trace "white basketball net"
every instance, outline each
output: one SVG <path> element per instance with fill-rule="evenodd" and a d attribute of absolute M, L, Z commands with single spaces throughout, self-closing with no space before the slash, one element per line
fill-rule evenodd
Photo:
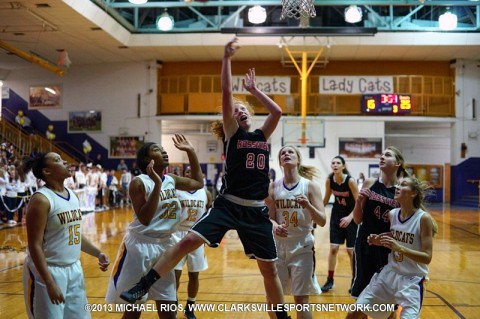
<path fill-rule="evenodd" d="M 300 19 L 303 18 L 312 18 L 316 16 L 316 13 L 314 4 L 314 0 L 282 0 L 282 8 L 281 19 L 290 18 Z"/>

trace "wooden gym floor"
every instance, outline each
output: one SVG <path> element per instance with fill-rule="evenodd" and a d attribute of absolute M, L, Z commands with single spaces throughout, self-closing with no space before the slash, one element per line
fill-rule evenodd
<path fill-rule="evenodd" d="M 430 279 L 424 299 L 421 318 L 432 319 L 480 318 L 480 213 L 478 209 L 459 208 L 437 205 L 428 208 L 439 225 L 439 233 L 434 240 L 434 252 L 429 275 Z M 255 262 L 246 258 L 235 232 L 229 232 L 218 249 L 206 248 L 210 268 L 200 274 L 200 288 L 196 303 L 205 304 L 236 304 L 263 303 L 265 299 L 262 280 Z M 11 228 L 2 225 L 0 231 L 0 318 L 17 319 L 27 318 L 24 307 L 22 283 L 22 268 L 25 255 L 26 239 L 26 228 L 21 225 Z M 100 246 L 102 250 L 108 254 L 113 265 L 118 249 L 132 216 L 131 208 L 121 208 L 84 215 L 84 235 Z M 348 287 L 351 278 L 347 253 L 343 245 L 339 251 L 335 280 L 335 289 L 318 296 L 311 297 L 311 302 L 318 304 L 350 304 L 354 300 L 348 296 Z M 90 304 L 105 304 L 104 297 L 110 272 L 103 273 L 98 269 L 96 260 L 82 253 L 82 262 L 85 275 L 88 300 Z M 329 244 L 328 226 L 316 229 L 316 238 L 317 276 L 321 286 L 326 279 Z M 197 318 L 202 319 L 243 318 L 247 319 L 268 318 L 265 312 L 197 312 Z M 314 318 L 345 318 L 346 311 L 314 311 Z M 188 278 L 184 269 L 179 290 L 179 302 L 185 304 Z M 121 313 L 101 311 L 92 313 L 92 318 L 121 318 Z M 158 318 L 156 312 L 144 312 L 141 318 Z M 286 302 L 293 302 L 292 296 L 286 296 Z M 327 210 L 328 216 L 332 206 L 328 205 Z M 292 312 L 292 318 L 297 316 Z"/>

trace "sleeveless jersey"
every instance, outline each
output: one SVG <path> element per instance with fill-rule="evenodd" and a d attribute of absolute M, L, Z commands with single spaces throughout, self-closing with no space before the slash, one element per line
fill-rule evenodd
<path fill-rule="evenodd" d="M 417 251 L 421 251 L 421 238 L 420 229 L 421 219 L 425 212 L 421 209 L 419 209 L 411 216 L 407 219 L 403 221 L 400 220 L 400 209 L 393 209 L 390 213 L 391 232 L 392 232 L 394 238 L 403 246 Z M 426 264 L 420 263 L 413 260 L 399 252 L 392 251 L 389 256 L 389 262 L 392 266 L 392 269 L 396 272 L 403 275 L 411 275 L 424 276 L 428 274 L 428 265 Z"/>
<path fill-rule="evenodd" d="M 225 162 L 225 173 L 221 190 L 221 194 L 230 194 L 248 200 L 264 200 L 268 195 L 269 179 L 268 175 L 269 167 L 269 146 L 262 131 L 258 129 L 253 132 L 248 132 L 239 128 L 235 134 L 228 140 L 224 142 Z"/>
<path fill-rule="evenodd" d="M 80 257 L 81 249 L 82 219 L 82 215 L 78 199 L 72 191 L 66 188 L 69 197 L 65 198 L 45 186 L 36 191 L 46 197 L 50 204 L 50 210 L 48 214 L 46 226 L 44 233 L 43 248 L 47 264 L 65 266 L 75 263 Z"/>
<path fill-rule="evenodd" d="M 349 181 L 351 177 L 345 174 L 343 182 L 339 184 L 335 182 L 334 174 L 331 174 L 329 179 L 330 181 L 330 188 L 335 198 L 332 211 L 344 217 L 348 215 L 352 212 L 355 205 L 355 200 L 349 186 Z"/>
<path fill-rule="evenodd" d="M 299 183 L 290 189 L 284 186 L 283 179 L 274 182 L 274 196 L 276 211 L 276 221 L 280 224 L 284 223 L 288 231 L 288 238 L 275 236 L 276 240 L 282 240 L 294 237 L 304 237 L 308 235 L 313 228 L 312 221 L 310 214 L 304 210 L 299 204 L 295 202 L 295 195 L 302 194 L 308 197 L 308 191 L 309 181 L 305 178 L 301 177 Z"/>
<path fill-rule="evenodd" d="M 175 232 L 180 219 L 181 211 L 181 206 L 176 194 L 175 183 L 174 179 L 168 175 L 163 175 L 159 202 L 151 222 L 147 226 L 142 224 L 135 213 L 133 221 L 129 224 L 129 231 L 137 234 L 154 238 L 162 238 L 169 237 L 171 233 Z M 150 196 L 154 188 L 154 182 L 147 174 L 141 174 L 136 178 L 140 178 L 144 185 L 147 199 Z"/>
<path fill-rule="evenodd" d="M 177 196 L 181 204 L 182 211 L 180 221 L 181 219 L 178 229 L 182 231 L 188 231 L 200 218 L 207 210 L 207 196 L 206 192 L 204 188 L 197 190 L 193 192 L 177 190 Z"/>
<path fill-rule="evenodd" d="M 398 202 L 393 199 L 395 191 L 395 187 L 393 186 L 388 188 L 377 179 L 373 185 L 367 190 L 368 196 L 363 210 L 364 212 L 362 224 L 360 225 L 359 230 L 358 237 L 367 237 L 371 234 L 378 234 L 390 231 L 389 211 L 394 208 L 398 208 L 399 206 Z"/>

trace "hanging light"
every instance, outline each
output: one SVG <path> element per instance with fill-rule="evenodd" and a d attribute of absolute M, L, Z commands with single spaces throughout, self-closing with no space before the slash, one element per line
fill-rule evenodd
<path fill-rule="evenodd" d="M 255 24 L 260 24 L 265 22 L 266 20 L 267 15 L 266 13 L 266 9 L 258 5 L 256 5 L 249 9 L 248 14 L 248 18 L 250 23 Z"/>
<path fill-rule="evenodd" d="M 344 18 L 347 23 L 356 23 L 361 21 L 362 19 L 362 10 L 358 7 L 355 5 L 351 5 L 345 9 L 344 14 Z"/>
<path fill-rule="evenodd" d="M 135 4 L 144 4 L 149 0 L 128 0 L 130 3 Z"/>
<path fill-rule="evenodd" d="M 457 16 L 449 11 L 448 12 L 449 8 L 447 8 L 447 11 L 443 14 L 439 16 L 439 26 L 441 30 L 447 30 L 445 31 L 453 30 L 457 28 Z"/>
<path fill-rule="evenodd" d="M 157 17 L 157 23 L 156 21 L 157 27 L 158 29 L 162 31 L 168 31 L 172 30 L 174 25 L 174 21 L 173 17 L 168 14 L 167 9 L 165 9 L 165 10 L 161 15 Z"/>

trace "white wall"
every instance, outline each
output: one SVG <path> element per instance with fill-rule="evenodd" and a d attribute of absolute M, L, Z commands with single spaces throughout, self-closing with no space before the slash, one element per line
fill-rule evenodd
<path fill-rule="evenodd" d="M 78 66 L 72 65 L 65 76 L 61 77 L 39 67 L 32 67 L 27 71 L 12 71 L 5 80 L 4 84 L 28 101 L 29 86 L 43 84 L 61 84 L 63 87 L 62 108 L 43 110 L 42 113 L 53 121 L 68 119 L 68 112 L 94 110 L 102 112 L 102 132 L 88 134 L 94 139 L 108 149 L 109 145 L 109 136 L 118 136 L 121 128 L 126 128 L 128 135 L 137 136 L 144 136 L 145 132 L 159 132 L 158 121 L 151 121 L 147 114 L 156 114 L 156 84 L 151 74 L 156 74 L 156 68 L 150 68 L 148 63 L 113 63 L 100 65 Z M 137 117 L 137 95 L 141 94 L 141 118 Z"/>
<path fill-rule="evenodd" d="M 170 152 L 171 162 L 187 162 L 186 157 L 174 151 L 170 136 L 162 136 L 160 118 L 155 116 L 156 110 L 156 63 L 150 63 L 119 63 L 85 66 L 72 66 L 64 77 L 60 77 L 39 67 L 33 67 L 28 71 L 11 71 L 4 81 L 4 85 L 12 89 L 26 99 L 28 98 L 28 89 L 30 85 L 45 84 L 63 84 L 63 108 L 43 111 L 45 115 L 53 120 L 67 120 L 69 111 L 102 110 L 102 132 L 89 134 L 105 147 L 109 147 L 109 136 L 118 136 L 121 130 L 126 130 L 129 135 L 145 136 L 148 141 L 161 141 Z M 454 165 L 460 163 L 460 143 L 465 142 L 468 147 L 467 157 L 480 156 L 480 120 L 471 119 L 471 101 L 476 98 L 478 114 L 480 110 L 480 69 L 475 61 L 458 61 L 455 65 L 457 69 L 456 86 L 458 93 L 456 98 L 457 116 L 452 126 L 445 124 L 428 124 L 430 137 L 415 136 L 416 132 L 422 128 L 422 124 L 412 125 L 407 117 L 395 118 L 396 124 L 400 131 L 385 131 L 394 118 L 385 117 L 324 117 L 326 143 L 325 148 L 316 148 L 314 159 L 309 159 L 308 147 L 301 149 L 304 163 L 320 168 L 322 183 L 330 171 L 330 160 L 338 154 L 338 137 L 380 137 L 384 139 L 384 146 L 395 145 L 403 151 L 408 163 L 419 164 L 443 164 L 450 161 Z M 196 147 L 202 163 L 221 163 L 222 145 L 219 141 L 217 152 L 207 152 L 206 142 L 215 138 L 207 135 L 189 136 Z M 347 166 L 355 179 L 361 171 L 368 175 L 368 164 L 375 164 L 377 160 L 363 159 L 347 159 Z M 278 152 L 281 146 L 282 128 L 280 124 L 271 138 L 272 148 L 272 157 L 270 165 L 281 176 L 277 160 Z M 140 111 L 142 116 L 137 117 L 137 94 L 141 95 Z M 401 137 L 390 136 L 391 132 L 412 135 Z M 258 117 L 254 127 L 258 127 L 264 118 Z M 477 132 L 479 136 L 474 138 L 472 134 Z M 425 121 L 436 120 L 428 117 Z"/>
<path fill-rule="evenodd" d="M 456 92 L 456 96 L 455 100 L 456 106 L 456 121 L 454 129 L 452 131 L 452 165 L 456 165 L 466 159 L 461 158 L 461 154 L 460 147 L 462 143 L 466 143 L 467 149 L 466 158 L 473 157 L 480 157 L 480 120 L 479 116 L 480 108 L 480 61 L 472 61 L 458 60 L 452 65 L 456 70 L 455 86 Z M 472 118 L 473 98 L 476 102 L 476 119 Z"/>

